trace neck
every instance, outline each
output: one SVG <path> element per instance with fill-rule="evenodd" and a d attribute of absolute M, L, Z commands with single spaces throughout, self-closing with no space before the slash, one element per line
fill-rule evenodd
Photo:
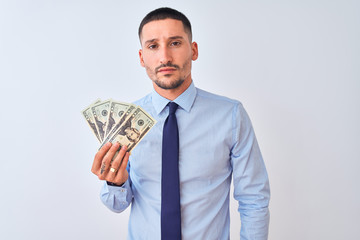
<path fill-rule="evenodd" d="M 163 97 L 172 101 L 174 100 L 180 95 L 191 85 L 192 81 L 191 76 L 188 77 L 178 88 L 172 89 L 163 89 L 159 87 L 154 83 L 153 82 L 153 86 L 156 92 Z"/>

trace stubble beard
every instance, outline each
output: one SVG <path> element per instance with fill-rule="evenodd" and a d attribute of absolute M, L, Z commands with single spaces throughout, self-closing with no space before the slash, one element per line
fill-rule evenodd
<path fill-rule="evenodd" d="M 167 83 L 163 81 L 160 81 L 158 78 L 152 81 L 159 87 L 165 90 L 175 89 L 182 85 L 185 80 L 186 79 L 180 78 L 176 79 L 176 80 L 169 83 Z M 165 75 L 165 77 L 171 77 L 166 75 Z"/>
<path fill-rule="evenodd" d="M 170 63 L 161 65 L 155 69 L 155 73 L 153 76 L 152 81 L 160 88 L 166 90 L 175 89 L 179 87 L 184 83 L 186 75 L 185 77 L 181 76 L 177 79 L 173 80 L 174 81 L 169 82 L 165 80 L 161 80 L 156 76 L 157 70 L 161 67 L 174 67 L 182 74 L 183 71 L 187 66 L 191 60 L 189 60 L 185 62 L 181 69 L 178 65 L 174 65 Z M 162 77 L 166 78 L 171 78 L 172 76 L 172 74 L 167 74 Z"/>

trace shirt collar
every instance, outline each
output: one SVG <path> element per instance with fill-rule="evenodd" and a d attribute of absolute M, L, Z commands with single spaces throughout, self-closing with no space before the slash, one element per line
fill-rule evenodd
<path fill-rule="evenodd" d="M 196 92 L 197 92 L 193 82 L 192 82 L 188 88 L 180 95 L 176 98 L 173 102 L 177 103 L 181 108 L 188 112 L 190 111 L 193 104 L 196 96 Z M 154 90 L 153 89 L 152 96 L 152 102 L 157 114 L 161 114 L 160 113 L 170 101 L 170 100 L 165 98 L 160 95 Z"/>

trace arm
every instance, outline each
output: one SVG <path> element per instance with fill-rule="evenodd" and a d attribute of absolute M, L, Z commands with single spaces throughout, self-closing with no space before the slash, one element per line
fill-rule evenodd
<path fill-rule="evenodd" d="M 126 209 L 129 205 L 132 199 L 131 183 L 128 172 L 129 170 L 128 162 L 129 158 L 129 154 L 125 145 L 118 151 L 119 147 L 119 143 L 112 144 L 108 142 L 98 152 L 95 156 L 92 168 L 92 172 L 97 175 L 100 180 L 104 180 L 106 181 L 101 191 L 100 197 L 103 203 L 111 210 L 115 212 L 121 212 Z M 114 186 L 110 186 L 111 183 Z M 116 156 L 117 150 L 118 154 Z"/>
<path fill-rule="evenodd" d="M 268 236 L 269 218 L 269 212 L 268 208 L 270 196 L 270 191 L 268 177 L 267 173 L 251 122 L 246 112 L 240 103 L 234 110 L 233 119 L 234 124 L 233 133 L 234 142 L 231 154 L 231 162 L 233 169 L 234 191 L 234 198 L 238 201 L 239 205 L 238 211 L 240 212 L 241 220 L 241 229 L 240 236 L 242 240 L 266 240 Z"/>
<path fill-rule="evenodd" d="M 119 213 L 125 210 L 130 204 L 132 200 L 133 196 L 131 188 L 131 181 L 129 176 L 128 179 L 125 183 L 120 186 L 112 186 L 107 182 L 105 182 L 102 189 L 101 190 L 100 196 L 101 200 L 105 206 L 109 208 L 111 211 Z M 128 162 L 127 171 L 129 172 L 130 165 Z"/>
<path fill-rule="evenodd" d="M 128 179 L 121 187 L 108 185 L 106 182 L 101 190 L 100 194 L 100 198 L 104 205 L 110 209 L 111 211 L 119 213 L 125 210 L 130 204 L 132 200 L 132 194 L 130 180 Z"/>

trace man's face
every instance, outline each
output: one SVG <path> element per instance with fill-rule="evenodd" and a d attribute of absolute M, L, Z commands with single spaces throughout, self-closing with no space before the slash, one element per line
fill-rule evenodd
<path fill-rule="evenodd" d="M 185 31 L 181 21 L 172 19 L 152 21 L 144 25 L 141 35 L 141 42 L 142 48 L 139 52 L 140 60 L 142 66 L 145 67 L 149 78 L 153 81 L 155 89 L 175 89 L 182 85 L 183 82 L 191 83 L 191 61 L 197 59 L 198 54 L 197 45 L 195 42 L 191 43 L 188 35 Z"/>

